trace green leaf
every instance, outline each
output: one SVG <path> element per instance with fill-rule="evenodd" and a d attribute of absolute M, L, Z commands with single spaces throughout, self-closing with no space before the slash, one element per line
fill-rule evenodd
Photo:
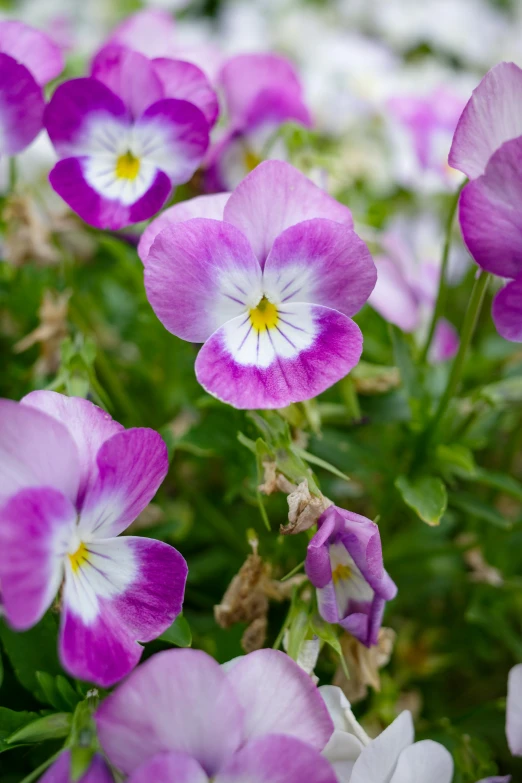
<path fill-rule="evenodd" d="M 496 383 L 487 385 L 480 390 L 478 394 L 479 398 L 485 399 L 491 406 L 499 407 L 522 402 L 522 377 L 519 376 L 505 379 Z"/>
<path fill-rule="evenodd" d="M 53 675 L 61 674 L 61 667 L 58 660 L 57 651 L 57 623 L 54 615 L 49 613 L 33 628 L 24 632 L 16 632 L 9 628 L 4 622 L 0 621 L 0 637 L 5 651 L 20 683 L 40 701 L 44 703 L 49 703 L 37 677 L 37 672 L 43 672 Z M 62 705 L 57 709 L 63 709 Z"/>
<path fill-rule="evenodd" d="M 173 623 L 159 638 L 161 640 L 173 645 L 180 647 L 190 647 L 192 643 L 192 636 L 190 627 L 186 619 L 180 614 Z"/>
<path fill-rule="evenodd" d="M 47 740 L 64 738 L 68 736 L 72 725 L 72 713 L 55 713 L 30 722 L 10 735 L 6 740 L 7 744 L 32 743 L 41 742 Z"/>
<path fill-rule="evenodd" d="M 70 771 L 71 779 L 74 783 L 82 778 L 88 770 L 95 752 L 94 747 L 75 746 L 71 748 L 71 767 Z"/>
<path fill-rule="evenodd" d="M 313 631 L 320 639 L 334 650 L 338 656 L 345 675 L 349 681 L 350 676 L 344 655 L 343 654 L 339 639 L 332 626 L 316 617 L 311 620 L 311 626 Z"/>
<path fill-rule="evenodd" d="M 447 507 L 447 493 L 445 485 L 440 478 L 429 476 L 421 476 L 413 478 L 402 475 L 395 480 L 395 485 L 401 494 L 405 503 L 416 512 L 423 521 L 430 525 L 438 525 Z"/>
<path fill-rule="evenodd" d="M 505 474 L 487 470 L 482 468 L 477 468 L 474 475 L 469 477 L 470 479 L 499 490 L 514 497 L 518 500 L 522 501 L 522 483 L 511 476 Z"/>
<path fill-rule="evenodd" d="M 513 524 L 510 520 L 505 517 L 495 508 L 487 504 L 472 494 L 462 492 L 460 493 L 452 493 L 450 497 L 451 506 L 456 508 L 468 514 L 476 519 L 487 522 L 501 529 L 508 530 L 512 528 Z"/>
<path fill-rule="evenodd" d="M 4 707 L 0 707 L 0 753 L 9 748 L 10 746 L 6 741 L 14 732 L 38 718 L 37 713 L 31 712 L 18 712 Z"/>
<path fill-rule="evenodd" d="M 477 470 L 472 451 L 462 444 L 451 444 L 449 445 L 441 444 L 437 446 L 436 453 L 437 461 L 439 462 L 441 471 L 461 477 L 466 478 L 473 478 L 476 474 Z"/>
<path fill-rule="evenodd" d="M 293 445 L 293 452 L 307 462 L 318 466 L 329 472 L 337 477 L 349 482 L 351 478 L 337 468 L 321 458 L 314 455 L 302 448 Z"/>

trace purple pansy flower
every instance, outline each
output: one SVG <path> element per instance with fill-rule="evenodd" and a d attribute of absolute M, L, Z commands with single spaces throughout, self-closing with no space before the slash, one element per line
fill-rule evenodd
<path fill-rule="evenodd" d="M 173 186 L 187 181 L 194 173 L 207 150 L 209 139 L 209 120 L 215 121 L 217 107 L 212 98 L 212 91 L 204 75 L 192 65 L 168 60 L 148 60 L 144 55 L 115 45 L 104 50 L 93 63 L 93 76 L 71 80 L 58 87 L 45 111 L 45 124 L 52 142 L 61 159 L 50 173 L 50 182 L 58 194 L 87 222 L 97 227 L 115 229 L 150 218 L 164 205 Z"/>
<path fill-rule="evenodd" d="M 86 772 L 78 779 L 74 782 L 71 772 L 71 753 L 67 750 L 60 754 L 58 758 L 49 768 L 40 780 L 40 783 L 114 783 L 114 778 L 102 756 L 99 754 L 95 754 Z"/>
<path fill-rule="evenodd" d="M 333 731 L 333 725 L 321 696 L 309 677 L 289 658 L 281 652 L 264 649 L 238 659 L 225 669 L 203 651 L 177 649 L 157 654 L 138 668 L 99 708 L 96 717 L 100 742 L 112 765 L 129 776 L 129 783 L 169 783 L 174 780 L 183 783 L 242 783 L 246 780 L 267 783 L 337 783 L 331 765 L 320 754 Z"/>
<path fill-rule="evenodd" d="M 232 190 L 265 157 L 278 158 L 286 156 L 283 148 L 278 150 L 276 143 L 268 150 L 264 149 L 283 122 L 294 120 L 306 126 L 311 125 L 311 117 L 303 98 L 303 89 L 293 66 L 285 57 L 272 54 L 243 54 L 232 58 L 225 63 L 218 77 L 218 82 L 222 89 L 228 120 L 228 130 L 210 151 L 207 162 L 206 181 L 207 188 L 212 191 Z"/>
<path fill-rule="evenodd" d="M 379 530 L 375 523 L 364 517 L 332 505 L 323 513 L 318 522 L 318 531 L 309 543 L 305 566 L 308 577 L 317 590 L 319 612 L 326 622 L 339 624 L 368 647 L 376 644 L 386 601 L 393 599 L 397 592 L 396 586 L 384 568 Z"/>
<path fill-rule="evenodd" d="M 464 241 L 479 267 L 511 281 L 496 295 L 493 306 L 493 316 L 498 332 L 509 341 L 522 342 L 522 189 L 522 113 L 519 108 L 522 97 L 522 70 L 512 63 L 501 63 L 490 70 L 474 91 L 459 120 L 449 158 L 450 164 L 464 172 L 472 181 L 466 185 L 461 194 L 459 215 Z"/>
<path fill-rule="evenodd" d="M 69 398 L 50 391 L 34 391 L 19 402 L 0 400 L 0 577 L 5 616 L 11 627 L 22 631 L 36 625 L 52 603 L 63 582 L 59 651 L 64 668 L 72 675 L 107 687 L 125 676 L 139 661 L 143 648 L 137 643 L 153 640 L 171 624 L 181 610 L 187 571 L 183 557 L 172 547 L 159 541 L 134 536 L 118 537 L 150 502 L 168 471 L 166 444 L 155 431 L 143 428 L 125 429 L 102 410 L 82 398 Z"/>
<path fill-rule="evenodd" d="M 287 163 L 269 160 L 255 169 L 232 193 L 188 202 L 169 212 L 151 226 L 139 249 L 145 264 L 145 284 L 150 303 L 165 327 L 180 338 L 193 342 L 205 342 L 197 357 L 195 368 L 198 380 L 209 393 L 238 408 L 278 408 L 316 396 L 348 373 L 358 362 L 362 348 L 362 333 L 350 317 L 364 305 L 375 283 L 376 271 L 367 247 L 353 231 L 350 212 Z M 198 208 L 205 217 L 195 218 Z"/>
<path fill-rule="evenodd" d="M 59 47 L 45 34 L 18 21 L 0 21 L 0 131 L 2 139 L 2 154 L 12 156 L 17 154 L 27 147 L 42 129 L 45 104 L 42 87 L 61 73 L 65 64 Z"/>

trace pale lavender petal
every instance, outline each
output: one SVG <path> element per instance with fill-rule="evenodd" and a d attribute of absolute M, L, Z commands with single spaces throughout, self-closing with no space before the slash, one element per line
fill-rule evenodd
<path fill-rule="evenodd" d="M 259 261 L 263 264 L 277 236 L 286 229 L 302 221 L 317 218 L 326 218 L 353 227 L 351 212 L 347 207 L 340 204 L 291 165 L 281 161 L 270 160 L 262 163 L 243 180 L 231 195 L 224 211 L 224 219 L 233 224 L 243 232 L 249 241 Z"/>
<path fill-rule="evenodd" d="M 414 737 L 413 723 L 410 712 L 404 711 L 375 739 L 365 748 L 355 763 L 350 783 L 389 783 L 402 751 L 413 743 Z"/>
<path fill-rule="evenodd" d="M 258 94 L 252 102 L 244 121 L 245 129 L 255 132 L 258 127 L 266 124 L 270 126 L 279 124 L 289 120 L 294 120 L 308 127 L 312 125 L 312 119 L 308 109 L 303 102 L 300 95 L 293 92 L 288 92 L 284 87 L 275 87 L 264 90 Z"/>
<path fill-rule="evenodd" d="M 75 442 L 79 457 L 80 483 L 77 499 L 78 506 L 82 503 L 88 484 L 94 480 L 98 474 L 96 459 L 97 454 L 102 444 L 115 434 L 124 430 L 123 426 L 112 419 L 108 413 L 89 401 L 82 398 L 68 396 L 51 391 L 41 390 L 29 393 L 21 400 L 21 404 L 40 410 L 62 423 L 66 427 L 69 434 Z"/>
<path fill-rule="evenodd" d="M 2 140 L 2 153 L 11 156 L 20 152 L 28 146 L 42 129 L 43 123 L 45 103 L 41 88 L 37 83 L 28 69 L 6 54 L 0 53 L 0 132 Z"/>
<path fill-rule="evenodd" d="M 63 560 L 73 536 L 76 517 L 76 511 L 70 500 L 54 489 L 48 488 L 22 490 L 10 499 L 0 512 L 0 581 L 2 585 L 3 608 L 8 621 L 16 630 L 26 630 L 39 621 L 56 596 L 63 577 Z"/>
<path fill-rule="evenodd" d="M 198 762 L 189 756 L 182 753 L 170 752 L 158 755 L 142 764 L 128 779 L 128 783 L 208 783 L 209 779 Z"/>
<path fill-rule="evenodd" d="M 226 674 L 245 713 L 244 739 L 248 740 L 267 734 L 277 734 L 297 737 L 318 750 L 322 750 L 333 732 L 333 724 L 325 704 L 316 686 L 311 679 L 293 660 L 283 653 L 275 650 L 263 649 L 239 658 Z"/>
<path fill-rule="evenodd" d="M 172 15 L 165 11 L 158 9 L 146 9 L 129 16 L 114 29 L 108 43 L 118 43 L 126 46 L 151 58 L 156 57 L 172 57 L 176 46 L 175 22 Z"/>
<path fill-rule="evenodd" d="M 24 488 L 39 486 L 53 487 L 75 503 L 80 483 L 80 461 L 78 451 L 73 439 L 64 425 L 45 413 L 11 400 L 0 399 L 0 505 L 11 495 Z"/>
<path fill-rule="evenodd" d="M 522 71 L 516 64 L 504 62 L 497 65 L 488 72 L 474 91 L 461 116 L 455 132 L 449 156 L 449 165 L 460 170 L 472 180 L 485 172 L 487 163 L 493 154 L 504 142 L 522 135 Z"/>
<path fill-rule="evenodd" d="M 492 310 L 493 319 L 498 332 L 503 337 L 507 340 L 515 342 L 522 342 L 522 274 L 517 279 L 507 284 L 494 298 Z"/>
<path fill-rule="evenodd" d="M 231 758 L 215 777 L 215 783 L 305 783 L 337 783 L 336 775 L 328 761 L 309 745 L 293 737 L 286 736 L 268 735 L 250 742 Z"/>
<path fill-rule="evenodd" d="M 197 106 L 201 111 L 210 127 L 214 126 L 219 113 L 219 106 L 217 96 L 210 82 L 201 69 L 192 63 L 181 60 L 175 60 L 167 58 L 156 58 L 152 62 L 155 72 L 162 84 L 165 97 L 185 100 Z"/>
<path fill-rule="evenodd" d="M 137 52 L 120 45 L 115 44 L 103 48 L 94 59 L 91 68 L 91 76 L 104 84 L 115 94 L 119 96 L 134 117 L 138 117 L 152 104 L 166 97 L 161 80 L 152 63 L 148 58 Z"/>
<path fill-rule="evenodd" d="M 488 163 L 484 174 L 467 185 L 461 193 L 459 215 L 463 236 L 469 251 L 475 260 L 483 269 L 503 277 L 516 278 L 522 271 L 522 223 L 520 219 L 522 208 L 522 179 L 519 174 L 522 169 L 522 137 L 508 142 L 495 152 Z"/>
<path fill-rule="evenodd" d="M 64 61 L 62 53 L 58 45 L 44 33 L 19 21 L 11 20 L 0 21 L 0 51 L 10 56 L 27 68 L 39 85 L 43 86 L 60 74 L 64 67 Z"/>
<path fill-rule="evenodd" d="M 221 326 L 250 307 L 255 307 L 262 295 L 261 284 L 261 269 L 245 237 L 233 226 L 225 222 L 201 218 L 196 218 L 187 222 L 171 224 L 156 237 L 148 255 L 145 271 L 145 285 L 148 298 L 156 314 L 167 329 L 183 339 L 202 343 Z"/>
<path fill-rule="evenodd" d="M 152 499 L 160 486 L 168 471 L 168 458 L 166 445 L 158 433 L 148 428 L 133 428 L 115 434 L 101 445 L 96 458 L 99 476 L 89 484 L 81 510 L 79 525 L 80 535 L 89 535 L 89 540 L 115 536 L 124 531 Z"/>
<path fill-rule="evenodd" d="M 377 282 L 369 298 L 369 304 L 387 321 L 397 326 L 405 332 L 412 332 L 420 326 L 420 315 L 419 304 L 414 292 L 398 265 L 391 259 L 379 256 L 376 260 L 377 274 Z"/>
<path fill-rule="evenodd" d="M 174 223 L 182 222 L 194 218 L 208 218 L 222 221 L 224 208 L 230 195 L 229 193 L 220 193 L 213 195 L 204 195 L 180 202 L 167 209 L 150 223 L 143 233 L 138 246 L 138 253 L 144 265 L 155 237 L 165 228 Z"/>
<path fill-rule="evenodd" d="M 40 780 L 40 783 L 73 783 L 71 771 L 71 752 L 66 749 L 48 769 Z M 88 769 L 75 783 L 113 783 L 114 779 L 106 763 L 100 754 L 95 754 L 90 764 Z"/>
<path fill-rule="evenodd" d="M 437 323 L 429 353 L 429 362 L 436 363 L 447 361 L 455 356 L 458 350 L 459 344 L 459 335 L 457 330 L 450 322 L 443 318 L 440 318 Z"/>
<path fill-rule="evenodd" d="M 430 740 L 425 740 L 413 744 L 403 750 L 399 757 L 395 771 L 391 779 L 390 783 L 431 783 L 452 783 L 454 766 L 452 757 L 448 750 L 441 744 Z"/>
<path fill-rule="evenodd" d="M 254 328 L 249 315 L 236 316 L 211 336 L 200 351 L 196 360 L 195 368 L 198 381 L 210 394 L 239 409 L 278 408 L 315 397 L 345 376 L 358 363 L 362 349 L 362 336 L 358 326 L 350 319 L 337 311 L 317 305 L 291 304 L 279 308 L 277 326 L 259 331 Z"/>
<path fill-rule="evenodd" d="M 263 276 L 263 285 L 266 297 L 274 303 L 305 302 L 326 306 L 350 316 L 354 315 L 366 302 L 375 284 L 377 276 L 376 269 L 369 251 L 365 244 L 350 227 L 325 219 L 313 219 L 298 224 L 287 229 L 277 237 L 266 261 Z"/>
<path fill-rule="evenodd" d="M 512 668 L 509 673 L 508 682 L 508 688 L 506 714 L 506 732 L 508 744 L 511 752 L 514 756 L 522 756 L 522 663 Z"/>
<path fill-rule="evenodd" d="M 230 679 L 216 661 L 202 651 L 187 649 L 176 649 L 157 654 L 140 666 L 119 688 L 102 703 L 96 716 L 100 741 L 111 762 L 125 773 L 129 773 L 157 754 L 173 750 L 190 755 L 199 762 L 207 774 L 213 776 L 242 743 L 243 731 L 243 711 L 236 697 Z"/>

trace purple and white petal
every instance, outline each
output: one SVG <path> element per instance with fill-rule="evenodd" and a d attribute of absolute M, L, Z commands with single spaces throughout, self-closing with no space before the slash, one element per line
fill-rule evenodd
<path fill-rule="evenodd" d="M 300 223 L 287 229 L 277 237 L 266 261 L 263 274 L 263 289 L 268 299 L 275 304 L 284 306 L 291 302 L 303 302 L 321 305 L 337 310 L 348 316 L 354 315 L 368 299 L 377 279 L 377 272 L 366 244 L 349 227 L 327 219 L 312 219 Z"/>
<path fill-rule="evenodd" d="M 132 772 L 149 759 L 162 752 L 175 751 L 187 754 L 197 760 L 208 775 L 213 776 L 242 744 L 243 734 L 243 711 L 236 697 L 232 682 L 216 661 L 202 651 L 187 649 L 176 649 L 156 654 L 142 665 L 112 694 L 103 702 L 96 714 L 99 739 L 110 761 L 125 773 Z"/>
<path fill-rule="evenodd" d="M 189 756 L 181 753 L 171 752 L 160 754 L 147 761 L 128 777 L 128 783 L 164 783 L 208 783 L 209 779 L 199 763 Z"/>
<path fill-rule="evenodd" d="M 64 67 L 64 61 L 62 53 L 58 45 L 43 32 L 16 20 L 5 20 L 0 22 L 0 52 L 8 55 L 27 68 L 39 85 L 43 86 L 60 74 Z"/>
<path fill-rule="evenodd" d="M 385 257 L 376 258 L 377 276 L 376 284 L 369 298 L 369 304 L 387 321 L 397 326 L 404 331 L 409 333 L 414 331 L 420 326 L 420 313 L 418 300 L 400 268 L 393 260 Z"/>
<path fill-rule="evenodd" d="M 157 76 L 160 80 L 163 88 L 164 97 L 185 100 L 193 104 L 200 109 L 210 127 L 214 126 L 219 113 L 219 106 L 217 96 L 209 80 L 202 70 L 192 63 L 168 58 L 156 58 L 151 62 Z"/>
<path fill-rule="evenodd" d="M 71 751 L 65 750 L 45 773 L 39 783 L 73 783 L 71 771 Z M 74 783 L 113 783 L 114 779 L 106 763 L 100 754 L 95 754 L 90 764 L 88 770 Z"/>
<path fill-rule="evenodd" d="M 474 91 L 463 112 L 458 123 L 449 155 L 449 164 L 467 175 L 472 180 L 483 174 L 492 155 L 503 143 L 522 135 L 522 70 L 513 63 L 503 62 L 492 68 L 486 75 Z"/>
<path fill-rule="evenodd" d="M 492 313 L 495 325 L 499 334 L 507 340 L 514 342 L 522 342 L 522 274 L 517 279 L 510 282 L 496 295 L 493 302 Z"/>
<path fill-rule="evenodd" d="M 289 736 L 267 735 L 248 743 L 228 761 L 215 777 L 215 783 L 304 783 L 337 783 L 335 772 L 327 760 L 305 742 Z"/>
<path fill-rule="evenodd" d="M 522 164 L 522 137 L 505 143 L 492 156 L 483 175 L 468 184 L 463 190 L 460 198 L 459 217 L 464 239 L 469 251 L 477 263 L 485 270 L 506 278 L 516 278 L 522 271 L 522 224 L 520 217 L 522 206 L 522 179 L 520 175 Z"/>
<path fill-rule="evenodd" d="M 74 534 L 76 511 L 70 500 L 52 488 L 22 489 L 0 509 L 0 577 L 3 607 L 8 622 L 17 630 L 26 630 L 39 621 L 56 596 L 63 577 L 63 560 Z"/>
<path fill-rule="evenodd" d="M 88 484 L 98 477 L 98 469 L 96 461 L 97 454 L 102 444 L 115 434 L 124 430 L 123 426 L 114 420 L 108 413 L 91 402 L 82 398 L 68 396 L 51 391 L 39 390 L 30 393 L 21 399 L 21 404 L 37 409 L 59 421 L 66 427 L 76 446 L 79 456 L 80 484 L 77 497 L 77 504 L 81 506 Z"/>
<path fill-rule="evenodd" d="M 41 87 L 37 83 L 28 69 L 7 54 L 0 53 L 0 137 L 2 154 L 12 156 L 22 151 L 34 140 L 43 127 L 45 103 Z"/>
<path fill-rule="evenodd" d="M 509 749 L 514 756 L 522 756 L 522 663 L 512 668 L 509 673 L 508 682 L 508 688 L 506 714 L 506 732 Z"/>
<path fill-rule="evenodd" d="M 149 106 L 165 97 L 162 82 L 151 61 L 144 55 L 120 45 L 115 44 L 103 48 L 95 57 L 91 66 L 91 76 L 106 85 L 114 94 L 118 95 L 135 118 L 139 117 Z"/>
<path fill-rule="evenodd" d="M 317 218 L 326 218 L 353 227 L 353 222 L 350 210 L 339 203 L 292 166 L 282 161 L 269 160 L 260 164 L 242 181 L 231 195 L 224 211 L 224 219 L 233 224 L 242 231 L 249 241 L 259 261 L 263 265 L 277 236 L 289 227 L 306 220 Z"/>
<path fill-rule="evenodd" d="M 403 750 L 400 754 L 394 774 L 391 778 L 390 783 L 431 783 L 452 783 L 454 766 L 452 757 L 448 750 L 440 743 L 429 740 L 424 740 L 413 744 Z"/>
<path fill-rule="evenodd" d="M 80 461 L 78 451 L 73 439 L 64 425 L 45 413 L 11 400 L 0 399 L 0 505 L 12 495 L 22 489 L 30 487 L 51 487 L 62 493 L 74 503 L 76 499 L 80 482 Z"/>
<path fill-rule="evenodd" d="M 410 711 L 404 711 L 375 739 L 365 748 L 355 763 L 350 783 L 389 783 L 398 761 L 401 753 L 414 742 L 414 730 Z"/>
<path fill-rule="evenodd" d="M 324 748 L 333 731 L 333 724 L 325 704 L 317 688 L 308 675 L 290 658 L 282 652 L 268 649 L 262 649 L 239 658 L 226 674 L 245 713 L 244 739 L 249 740 L 267 734 L 276 734 L 296 737 L 319 751 Z"/>
<path fill-rule="evenodd" d="M 359 328 L 351 319 L 336 311 L 322 306 L 292 303 L 278 309 L 276 326 L 269 328 L 256 329 L 249 313 L 235 317 L 214 333 L 199 352 L 195 366 L 197 380 L 210 394 L 239 409 L 278 408 L 315 397 L 345 376 L 358 363 L 362 349 L 362 336 Z"/>
<path fill-rule="evenodd" d="M 224 222 L 201 218 L 182 223 L 171 224 L 156 237 L 148 255 L 145 271 L 145 285 L 148 298 L 157 316 L 169 331 L 186 340 L 202 342 L 228 321 L 238 316 L 242 319 L 249 308 L 254 308 L 262 297 L 261 278 L 261 269 L 245 237 L 234 227 Z"/>
<path fill-rule="evenodd" d="M 277 126 L 288 120 L 294 120 L 307 127 L 312 126 L 312 120 L 309 110 L 303 102 L 300 95 L 281 87 L 273 87 L 259 93 L 251 103 L 249 110 L 244 120 L 245 128 L 255 132 L 256 128 L 266 126 L 271 135 L 277 130 Z M 279 156 L 271 154 L 271 157 L 277 158 Z"/>
<path fill-rule="evenodd" d="M 144 265 L 155 238 L 163 229 L 172 224 L 196 218 L 208 218 L 222 221 L 224 208 L 230 195 L 229 193 L 221 193 L 213 195 L 203 195 L 176 204 L 166 210 L 151 222 L 144 231 L 138 245 L 138 254 Z"/>
<path fill-rule="evenodd" d="M 79 534 L 89 540 L 112 537 L 124 531 L 153 498 L 166 475 L 168 470 L 168 458 L 166 445 L 158 433 L 148 428 L 133 428 L 117 433 L 103 443 L 98 452 L 96 459 L 98 470 L 98 477 L 90 483 L 81 510 L 79 525 Z"/>

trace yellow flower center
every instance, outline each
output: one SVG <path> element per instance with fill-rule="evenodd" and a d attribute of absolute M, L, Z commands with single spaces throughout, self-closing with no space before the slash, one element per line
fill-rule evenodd
<path fill-rule="evenodd" d="M 129 150 L 124 154 L 119 156 L 116 163 L 116 176 L 123 179 L 134 180 L 138 175 L 140 168 L 140 160 L 133 155 Z"/>
<path fill-rule="evenodd" d="M 266 297 L 263 297 L 256 307 L 250 310 L 250 318 L 252 327 L 258 331 L 264 331 L 264 330 L 276 327 L 278 320 L 278 312 L 276 306 L 269 301 Z"/>
<path fill-rule="evenodd" d="M 344 564 L 338 564 L 332 572 L 332 576 L 334 584 L 336 584 L 342 580 L 348 580 L 352 577 L 352 572 L 349 566 Z"/>
<path fill-rule="evenodd" d="M 82 542 L 74 554 L 68 554 L 71 565 L 73 572 L 75 573 L 86 563 L 88 563 L 88 557 L 89 553 L 85 545 Z"/>

